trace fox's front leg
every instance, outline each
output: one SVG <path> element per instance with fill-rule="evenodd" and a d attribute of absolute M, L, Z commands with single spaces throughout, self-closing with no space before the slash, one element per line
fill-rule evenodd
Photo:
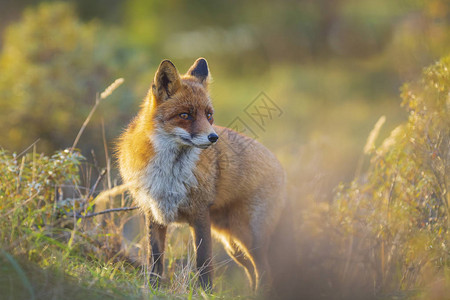
<path fill-rule="evenodd" d="M 165 243 L 167 228 L 167 226 L 161 225 L 153 222 L 150 215 L 146 215 L 147 221 L 149 247 L 150 251 L 148 251 L 148 261 L 150 273 L 150 282 L 153 287 L 156 287 L 161 280 L 164 273 L 164 259 Z"/>
<path fill-rule="evenodd" d="M 191 223 L 191 230 L 193 234 L 194 242 L 194 247 L 196 251 L 196 261 L 197 269 L 199 273 L 199 277 L 200 283 L 203 289 L 207 291 L 211 289 L 212 287 L 213 268 L 212 263 L 212 252 L 211 229 L 210 217 L 209 210 L 207 210 L 197 215 L 196 219 Z"/>

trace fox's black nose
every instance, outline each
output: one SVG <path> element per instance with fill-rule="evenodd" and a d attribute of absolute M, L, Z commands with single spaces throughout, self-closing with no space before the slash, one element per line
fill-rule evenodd
<path fill-rule="evenodd" d="M 213 133 L 212 133 L 208 135 L 208 139 L 211 143 L 215 143 L 218 139 L 219 138 L 217 134 Z"/>

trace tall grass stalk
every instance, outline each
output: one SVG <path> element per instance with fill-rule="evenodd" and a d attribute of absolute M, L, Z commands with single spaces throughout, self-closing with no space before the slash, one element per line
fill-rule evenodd
<path fill-rule="evenodd" d="M 124 78 L 121 78 L 117 79 L 101 93 L 97 94 L 96 98 L 95 103 L 88 115 L 81 127 L 75 139 L 70 151 L 73 151 L 78 143 L 79 140 L 81 136 L 88 124 L 100 103 L 102 101 L 101 100 L 105 99 L 112 94 L 112 92 L 116 89 L 124 82 Z"/>

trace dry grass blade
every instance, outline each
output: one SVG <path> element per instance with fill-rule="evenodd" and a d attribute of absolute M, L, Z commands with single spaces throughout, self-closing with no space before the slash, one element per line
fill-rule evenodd
<path fill-rule="evenodd" d="M 382 127 L 386 120 L 386 118 L 383 114 L 378 120 L 371 131 L 368 137 L 365 145 L 363 150 L 363 154 L 360 157 L 358 161 L 355 174 L 355 178 L 359 178 L 361 173 L 364 161 L 364 154 L 371 154 L 375 149 L 375 141 L 377 138 Z"/>
<path fill-rule="evenodd" d="M 379 134 L 381 128 L 385 122 L 386 121 L 386 117 L 384 115 L 379 118 L 374 127 L 370 133 L 367 140 L 366 144 L 364 148 L 364 153 L 366 154 L 370 154 L 375 148 L 375 141 L 377 138 Z"/>
<path fill-rule="evenodd" d="M 99 95 L 97 94 L 95 103 L 88 116 L 84 122 L 78 133 L 72 146 L 70 151 L 73 152 L 81 136 L 88 124 L 97 108 L 101 101 L 111 95 L 112 92 L 116 89 L 124 82 L 124 78 L 120 78 L 116 80 L 109 86 Z"/>
<path fill-rule="evenodd" d="M 113 91 L 117 89 L 124 81 L 124 79 L 122 78 L 118 78 L 100 94 L 100 98 L 103 99 L 104 99 L 111 95 Z"/>
<path fill-rule="evenodd" d="M 40 140 L 40 138 L 37 139 L 30 145 L 24 150 L 19 154 L 16 156 L 18 157 L 22 156 L 24 154 L 30 149 L 33 147 L 35 147 L 35 146 Z"/>
<path fill-rule="evenodd" d="M 93 217 L 99 215 L 115 212 L 119 212 L 135 210 L 139 208 L 140 207 L 134 206 L 136 207 L 129 207 L 115 208 L 109 209 L 102 211 L 85 215 L 80 215 L 79 218 L 88 218 Z"/>

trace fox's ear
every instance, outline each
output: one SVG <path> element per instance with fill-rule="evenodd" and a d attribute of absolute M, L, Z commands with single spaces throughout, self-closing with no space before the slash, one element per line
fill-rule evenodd
<path fill-rule="evenodd" d="M 206 59 L 202 58 L 198 58 L 195 62 L 190 68 L 187 73 L 189 75 L 197 78 L 202 84 L 206 86 L 208 84 L 209 76 L 209 72 L 208 65 Z"/>
<path fill-rule="evenodd" d="M 176 68 L 172 62 L 168 60 L 161 61 L 161 63 L 156 73 L 152 86 L 152 92 L 157 101 L 160 102 L 167 100 L 170 97 L 181 87 L 181 81 L 180 77 Z"/>

